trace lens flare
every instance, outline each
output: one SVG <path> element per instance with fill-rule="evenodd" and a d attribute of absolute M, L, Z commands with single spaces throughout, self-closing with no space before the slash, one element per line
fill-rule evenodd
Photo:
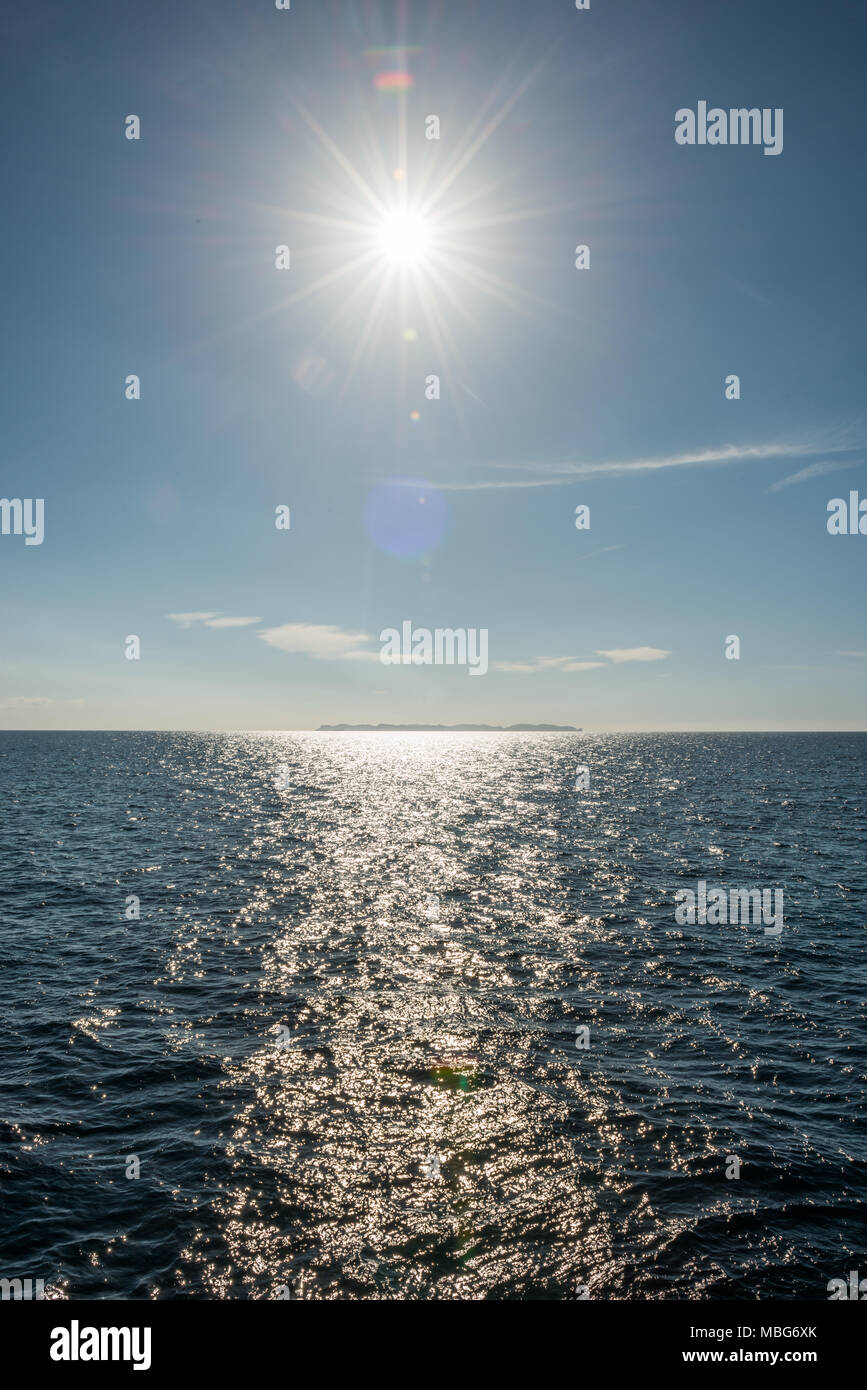
<path fill-rule="evenodd" d="M 388 71 L 376 75 L 373 80 L 377 90 L 390 92 L 410 90 L 414 84 L 414 79 L 411 73 L 407 72 Z"/>
<path fill-rule="evenodd" d="M 420 479 L 396 478 L 375 487 L 368 496 L 365 507 L 365 524 L 369 535 L 378 548 L 391 554 L 404 557 L 417 556 L 434 550 L 442 537 L 447 522 L 447 509 L 444 497 L 438 490 Z"/>

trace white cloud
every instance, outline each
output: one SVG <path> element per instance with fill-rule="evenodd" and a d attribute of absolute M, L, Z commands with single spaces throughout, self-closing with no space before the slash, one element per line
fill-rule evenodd
<path fill-rule="evenodd" d="M 263 621 L 259 615 L 254 617 L 221 617 L 211 618 L 206 621 L 205 625 L 212 628 L 227 628 L 247 626 Z"/>
<path fill-rule="evenodd" d="M 204 622 L 218 617 L 218 612 L 189 612 L 187 613 L 171 613 L 166 616 L 171 620 L 177 623 L 182 627 L 187 628 L 198 622 Z"/>
<path fill-rule="evenodd" d="M 1 702 L 5 706 L 20 708 L 26 708 L 46 706 L 56 702 L 51 698 L 35 696 L 14 696 Z"/>
<path fill-rule="evenodd" d="M 361 650 L 358 645 L 370 640 L 367 634 L 345 632 L 333 625 L 295 624 L 287 624 L 263 630 L 256 634 L 269 645 L 288 653 L 305 655 L 320 660 L 351 660 L 356 661 L 379 660 L 379 653 Z"/>
<path fill-rule="evenodd" d="M 219 616 L 219 612 L 203 612 L 171 613 L 166 616 L 183 628 L 189 628 L 197 623 L 213 628 L 220 629 L 247 626 L 263 621 L 260 616 L 246 617 Z"/>
<path fill-rule="evenodd" d="M 495 668 L 501 672 L 516 674 L 535 674 L 548 670 L 557 670 L 563 673 L 585 671 L 597 669 L 606 669 L 605 661 L 581 660 L 574 657 L 567 656 L 554 658 L 537 658 L 531 661 L 500 661 L 495 663 Z M 631 662 L 653 662 L 662 660 L 671 655 L 671 651 L 644 646 L 626 649 L 599 650 L 596 654 L 615 664 Z"/>
<path fill-rule="evenodd" d="M 619 649 L 601 650 L 597 653 L 605 657 L 615 664 L 630 662 L 652 662 L 662 660 L 671 655 L 671 651 L 644 646 L 626 649 Z"/>
<path fill-rule="evenodd" d="M 505 661 L 499 661 L 495 663 L 495 668 L 501 672 L 516 674 L 526 674 L 537 673 L 547 670 L 559 670 L 563 672 L 569 672 L 595 669 L 603 667 L 605 663 L 590 661 L 580 661 L 573 657 L 567 656 L 554 658 L 538 658 L 531 662 Z"/>

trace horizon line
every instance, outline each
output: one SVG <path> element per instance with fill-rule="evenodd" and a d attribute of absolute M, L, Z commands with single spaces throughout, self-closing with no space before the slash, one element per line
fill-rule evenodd
<path fill-rule="evenodd" d="M 17 733 L 94 733 L 239 734 L 356 733 L 490 733 L 589 734 L 599 736 L 629 734 L 752 734 L 762 735 L 811 734 L 817 735 L 867 734 L 867 728 L 842 728 L 838 729 L 808 728 L 737 729 L 727 728 L 635 728 L 591 729 L 581 728 L 517 729 L 506 726 L 477 727 L 470 729 L 461 729 L 456 727 L 418 728 L 395 726 L 391 728 L 336 727 L 254 728 L 212 728 L 193 726 L 173 728 L 147 727 L 90 728 L 86 727 L 56 728 L 12 728 L 0 727 L 0 734 Z"/>

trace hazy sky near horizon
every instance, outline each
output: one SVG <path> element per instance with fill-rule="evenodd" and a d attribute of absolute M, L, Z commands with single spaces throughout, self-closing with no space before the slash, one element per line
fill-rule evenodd
<path fill-rule="evenodd" d="M 87 0 L 73 6 L 7 5 L 1 23 L 4 218 L 1 496 L 45 499 L 44 543 L 0 535 L 0 728 L 307 728 L 331 722 L 555 722 L 604 729 L 864 729 L 867 725 L 866 535 L 828 535 L 828 500 L 867 490 L 864 233 L 865 11 L 846 2 L 593 0 L 587 13 L 562 0 L 390 4 L 219 0 L 139 6 Z M 698 105 L 784 109 L 784 150 L 677 145 L 675 111 Z M 382 666 L 379 633 L 410 620 L 415 627 L 488 629 L 489 668 Z M 403 198 L 424 211 L 430 246 L 422 261 L 399 268 L 378 249 L 378 223 Z M 741 638 L 741 660 L 724 659 L 729 634 Z M 140 376 L 141 400 L 125 399 L 125 379 Z M 590 246 L 590 269 L 575 269 L 576 245 Z M 590 530 L 575 529 L 576 506 L 590 507 Z M 127 635 L 140 637 L 141 659 L 125 659 Z M 130 113 L 141 118 L 141 139 L 124 138 Z M 276 246 L 290 247 L 291 268 L 275 269 Z M 440 376 L 440 400 L 425 399 L 428 375 Z M 740 376 L 740 400 L 724 395 L 730 373 Z M 290 507 L 290 529 L 275 528 L 277 506 Z M 424 138 L 430 114 L 440 118 L 440 140 Z"/>

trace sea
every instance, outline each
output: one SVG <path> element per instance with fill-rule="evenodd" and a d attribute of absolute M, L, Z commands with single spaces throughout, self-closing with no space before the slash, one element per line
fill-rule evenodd
<path fill-rule="evenodd" d="M 828 1299 L 828 1282 L 867 1268 L 865 1186 L 867 734 L 663 734 L 7 732 L 0 734 L 0 1278 L 44 1280 L 45 1296 L 58 1299 L 635 1300 Z M 710 889 L 782 889 L 783 929 L 775 934 L 761 921 L 678 921 L 676 893 Z"/>

